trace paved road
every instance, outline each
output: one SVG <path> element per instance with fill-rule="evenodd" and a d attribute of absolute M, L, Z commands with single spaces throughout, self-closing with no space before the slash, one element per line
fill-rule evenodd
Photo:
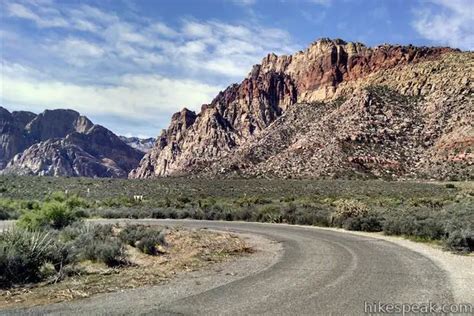
<path fill-rule="evenodd" d="M 137 292 L 128 296 L 122 293 L 110 294 L 102 298 L 91 298 L 72 304 L 63 304 L 35 310 L 37 312 L 80 313 L 82 308 L 95 306 L 86 313 L 96 312 L 173 315 L 209 315 L 220 314 L 243 315 L 255 314 L 286 315 L 342 314 L 357 315 L 364 313 L 364 302 L 376 302 L 391 303 L 410 302 L 415 303 L 424 302 L 453 303 L 453 298 L 446 274 L 429 259 L 417 253 L 386 241 L 309 227 L 268 224 L 231 222 L 155 220 L 146 223 L 181 225 L 194 228 L 203 227 L 226 231 L 256 234 L 282 243 L 283 253 L 278 261 L 263 271 L 188 295 L 177 295 L 176 299 L 159 300 L 155 303 L 148 300 L 146 306 L 137 301 Z M 150 291 L 155 291 L 153 295 L 158 296 L 161 290 L 169 296 L 171 289 L 161 285 L 161 289 L 140 289 L 144 297 L 150 296 Z"/>

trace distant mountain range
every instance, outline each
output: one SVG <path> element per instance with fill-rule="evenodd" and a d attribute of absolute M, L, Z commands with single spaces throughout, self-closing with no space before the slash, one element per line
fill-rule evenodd
<path fill-rule="evenodd" d="M 199 113 L 184 109 L 172 116 L 170 126 L 155 140 L 120 137 L 73 111 L 67 110 L 46 111 L 39 115 L 28 112 L 9 112 L 2 108 L 0 112 L 0 166 L 4 173 L 106 177 L 146 178 L 177 176 L 214 177 L 348 178 L 371 178 L 474 179 L 474 111 L 472 75 L 474 71 L 474 53 L 447 48 L 386 45 L 370 48 L 362 44 L 322 38 L 294 55 L 282 56 L 270 54 L 254 67 L 240 84 L 234 84 L 218 94 L 210 104 L 203 105 Z"/>
<path fill-rule="evenodd" d="M 0 169 L 3 174 L 58 176 L 113 177 L 126 177 L 129 172 L 137 166 L 144 153 L 131 147 L 109 130 L 99 125 L 95 125 L 87 118 L 72 110 L 47 110 L 37 115 L 30 112 L 18 111 L 10 112 L 4 108 L 0 107 Z"/>
<path fill-rule="evenodd" d="M 136 149 L 144 153 L 148 152 L 154 147 L 156 140 L 155 138 L 145 138 L 131 137 L 119 136 L 121 140 L 127 144 L 131 147 Z"/>

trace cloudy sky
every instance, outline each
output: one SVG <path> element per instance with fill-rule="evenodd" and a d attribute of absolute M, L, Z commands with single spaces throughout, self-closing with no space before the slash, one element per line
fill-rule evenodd
<path fill-rule="evenodd" d="M 280 54 L 291 53 L 304 48 L 313 41 L 322 37 L 340 38 L 350 41 L 359 41 L 371 46 L 386 43 L 425 45 L 447 45 L 467 50 L 474 50 L 474 0 L 173 0 L 112 0 L 90 1 L 28 0 L 0 0 L 0 55 L 1 61 L 0 104 L 10 110 L 21 109 L 40 112 L 47 108 L 72 108 L 119 134 L 145 136 L 155 136 L 168 125 L 171 114 L 185 107 L 198 111 L 201 104 L 210 102 L 217 93 L 231 83 L 240 82 L 254 64 L 259 62 L 269 52 Z"/>

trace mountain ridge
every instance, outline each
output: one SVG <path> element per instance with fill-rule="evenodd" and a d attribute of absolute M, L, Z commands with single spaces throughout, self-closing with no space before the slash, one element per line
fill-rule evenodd
<path fill-rule="evenodd" d="M 472 54 L 445 47 L 423 47 L 392 45 L 382 45 L 372 48 L 359 43 L 353 43 L 340 40 L 322 39 L 313 43 L 305 50 L 292 55 L 278 56 L 274 54 L 267 55 L 260 64 L 253 66 L 248 76 L 239 84 L 231 85 L 215 97 L 210 104 L 203 105 L 198 114 L 185 109 L 173 115 L 169 128 L 160 135 L 155 146 L 142 160 L 139 166 L 130 173 L 129 178 L 143 178 L 188 175 L 200 176 L 205 175 L 231 174 L 259 176 L 279 175 L 271 168 L 263 168 L 255 173 L 250 172 L 252 163 L 238 156 L 243 164 L 232 165 L 233 155 L 254 140 L 293 106 L 304 103 L 329 102 L 339 97 L 348 98 L 355 89 L 350 83 L 370 81 L 374 74 L 400 72 L 391 81 L 400 83 L 400 87 L 392 87 L 396 95 L 409 96 L 413 92 L 415 96 L 428 96 L 433 93 L 433 84 L 425 84 L 431 75 L 402 82 L 397 78 L 411 72 L 412 68 L 421 63 L 434 64 L 447 56 L 462 56 L 467 65 L 472 65 Z M 293 172 L 292 176 L 317 177 L 324 176 L 339 177 L 346 173 L 353 173 L 353 168 L 341 168 L 339 172 L 324 173 L 320 172 L 302 173 L 296 167 L 293 171 L 285 173 L 285 177 Z M 429 170 L 425 176 L 417 171 L 403 170 L 409 173 L 397 172 L 390 174 L 395 177 L 411 176 L 416 177 L 431 177 Z M 370 176 L 381 177 L 385 175 L 378 172 L 372 173 L 370 167 L 364 166 L 367 171 L 355 172 L 361 176 Z M 332 158 L 327 156 L 317 163 L 324 165 Z M 466 97 L 463 104 L 472 102 L 472 98 Z M 332 137 L 329 132 L 324 135 L 325 141 Z M 406 145 L 413 146 L 412 142 L 419 142 L 413 138 Z M 434 69 L 432 76 L 435 77 L 439 70 Z M 463 85 L 471 86 L 469 78 Z M 419 91 L 412 91 L 413 86 L 418 86 Z M 330 166 L 338 170 L 338 163 Z M 383 80 L 373 84 L 384 85 Z M 285 170 L 285 166 L 279 165 L 280 170 Z M 444 92 L 445 87 L 437 86 Z M 449 89 L 457 89 L 452 84 Z M 448 70 L 444 75 L 451 75 Z M 415 159 L 422 159 L 419 154 Z M 312 120 L 320 120 L 317 116 Z"/>
<path fill-rule="evenodd" d="M 108 177 L 127 177 L 128 172 L 137 165 L 143 154 L 127 145 L 117 136 L 109 130 L 102 126 L 93 124 L 88 118 L 73 110 L 65 109 L 47 110 L 37 115 L 31 112 L 19 111 L 10 112 L 6 109 L 0 106 L 0 169 L 3 174 L 32 175 L 67 176 Z"/>

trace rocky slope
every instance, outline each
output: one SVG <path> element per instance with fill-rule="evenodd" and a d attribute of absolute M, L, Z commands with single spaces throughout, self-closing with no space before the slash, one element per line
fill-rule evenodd
<path fill-rule="evenodd" d="M 307 49 L 290 56 L 267 55 L 260 65 L 256 65 L 241 83 L 232 85 L 222 92 L 208 105 L 203 105 L 199 115 L 186 109 L 173 115 L 170 127 L 161 134 L 155 146 L 142 160 L 139 167 L 130 173 L 130 177 L 139 178 L 196 174 L 200 175 L 235 174 L 253 176 L 313 177 L 347 177 L 351 176 L 372 177 L 401 177 L 446 178 L 454 175 L 463 178 L 472 176 L 473 119 L 472 92 L 473 54 L 452 49 L 386 45 L 370 48 L 358 43 L 347 43 L 341 40 L 323 39 L 314 43 Z"/>
<path fill-rule="evenodd" d="M 102 126 L 95 125 L 87 118 L 72 110 L 48 110 L 38 115 L 28 112 L 8 112 L 5 108 L 0 108 L 0 130 L 2 131 L 0 139 L 0 157 L 2 173 L 7 174 L 34 175 L 63 176 L 112 177 L 125 177 L 138 163 L 144 154 L 128 146 L 117 136 Z"/>
<path fill-rule="evenodd" d="M 144 153 L 148 152 L 154 147 L 156 140 L 155 138 L 145 138 L 133 137 L 119 136 L 120 139 L 124 142 L 131 147 L 136 149 Z"/>

